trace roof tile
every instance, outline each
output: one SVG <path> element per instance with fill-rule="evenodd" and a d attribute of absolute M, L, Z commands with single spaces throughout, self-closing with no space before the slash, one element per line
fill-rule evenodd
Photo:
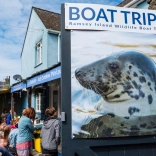
<path fill-rule="evenodd" d="M 51 29 L 53 30 L 60 31 L 61 29 L 61 20 L 60 22 L 61 18 L 61 15 L 57 13 L 52 12 L 45 10 L 41 10 L 43 9 L 33 7 L 33 8 L 43 23 L 47 29 Z"/>

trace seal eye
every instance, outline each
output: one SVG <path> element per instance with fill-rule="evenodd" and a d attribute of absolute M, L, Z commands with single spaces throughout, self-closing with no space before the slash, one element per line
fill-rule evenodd
<path fill-rule="evenodd" d="M 109 65 L 112 71 L 113 70 L 116 70 L 120 67 L 118 65 L 114 63 L 110 63 Z"/>

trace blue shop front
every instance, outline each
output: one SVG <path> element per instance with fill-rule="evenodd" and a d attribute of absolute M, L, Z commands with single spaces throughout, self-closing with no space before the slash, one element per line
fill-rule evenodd
<path fill-rule="evenodd" d="M 34 135 L 34 148 L 37 152 L 41 152 L 41 147 L 40 145 L 41 141 L 40 134 L 43 121 L 45 119 L 45 115 L 44 113 L 46 108 L 50 106 L 54 106 L 57 111 L 57 117 L 59 118 L 61 113 L 60 96 L 60 85 L 61 71 L 61 67 L 60 65 L 56 65 L 56 66 L 52 68 L 42 72 L 39 74 L 27 79 L 25 82 L 21 82 L 11 87 L 12 99 L 11 106 L 13 110 L 14 108 L 14 104 L 16 100 L 14 97 L 15 93 L 20 95 L 20 107 L 18 112 L 20 112 L 20 117 L 22 114 L 23 109 L 27 108 L 28 107 L 33 107 L 36 111 L 36 118 L 34 124 L 35 128 Z M 59 146 L 59 153 L 61 149 L 61 146 Z"/>
<path fill-rule="evenodd" d="M 36 118 L 39 119 L 44 120 L 45 116 L 44 115 L 45 109 L 50 106 L 54 106 L 57 111 L 57 115 L 59 118 L 61 110 L 60 99 L 60 85 L 61 71 L 61 67 L 58 63 L 56 66 L 41 72 L 40 73 L 29 78 L 24 82 L 21 82 L 17 84 L 12 86 L 11 89 L 12 96 L 14 96 L 14 94 L 19 94 L 20 96 L 20 106 L 18 111 L 20 116 L 22 113 L 23 109 L 27 108 L 28 107 L 33 107 L 36 111 Z M 12 100 L 15 101 L 17 100 L 13 98 Z M 13 104 L 12 102 L 12 107 L 14 107 Z"/>

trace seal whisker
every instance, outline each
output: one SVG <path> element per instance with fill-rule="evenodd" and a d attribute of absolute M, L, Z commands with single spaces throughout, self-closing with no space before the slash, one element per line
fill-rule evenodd
<path fill-rule="evenodd" d="M 105 92 L 100 89 L 97 85 L 93 84 L 93 85 L 96 88 L 97 91 L 100 94 Z M 99 91 L 101 91 L 99 92 Z M 102 92 L 100 93 L 100 92 Z"/>

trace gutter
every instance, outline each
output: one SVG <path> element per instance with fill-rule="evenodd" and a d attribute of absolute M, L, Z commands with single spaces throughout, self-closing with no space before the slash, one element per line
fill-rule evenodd
<path fill-rule="evenodd" d="M 139 4 L 145 1 L 146 0 L 134 0 L 132 1 L 123 7 L 130 8 L 136 8 L 138 5 Z"/>
<path fill-rule="evenodd" d="M 47 28 L 48 33 L 57 34 L 61 34 L 61 32 L 59 31 L 48 29 Z"/>

